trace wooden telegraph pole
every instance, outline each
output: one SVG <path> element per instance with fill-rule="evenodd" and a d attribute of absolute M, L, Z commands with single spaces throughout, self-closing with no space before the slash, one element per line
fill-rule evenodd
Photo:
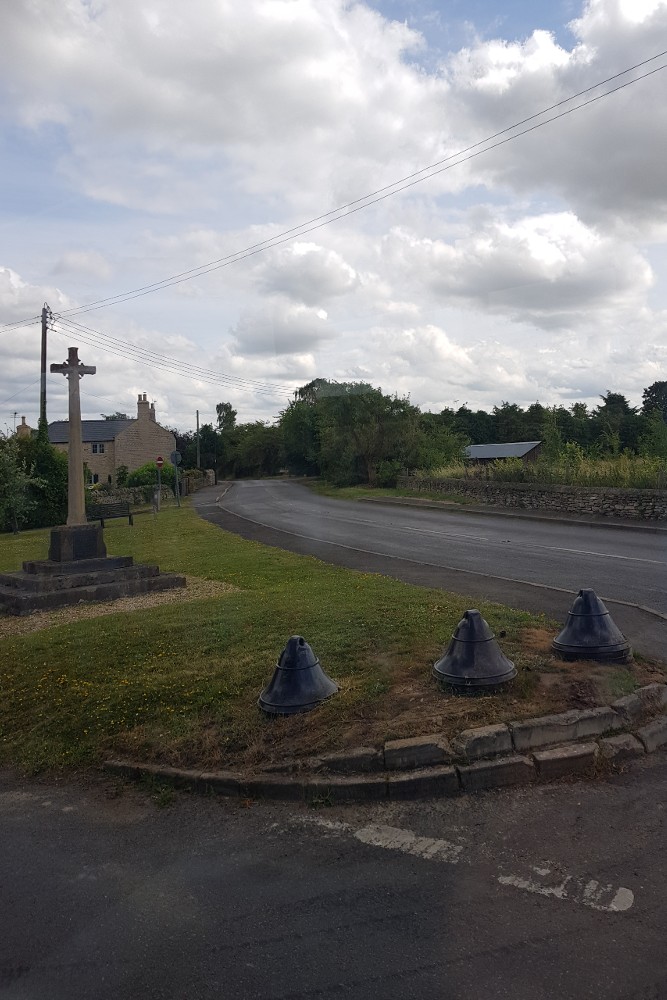
<path fill-rule="evenodd" d="M 47 364 L 47 329 L 48 319 L 51 314 L 48 304 L 44 303 L 41 315 L 41 357 L 40 380 L 40 406 L 39 429 L 42 433 L 46 433 L 47 427 L 46 404 L 46 386 Z"/>

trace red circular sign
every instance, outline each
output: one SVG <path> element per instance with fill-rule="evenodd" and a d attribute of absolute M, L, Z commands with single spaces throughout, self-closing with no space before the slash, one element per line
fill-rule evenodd
<path fill-rule="evenodd" d="M 162 468 L 164 464 L 164 460 L 162 456 L 158 456 L 156 460 L 156 464 L 159 470 Z"/>

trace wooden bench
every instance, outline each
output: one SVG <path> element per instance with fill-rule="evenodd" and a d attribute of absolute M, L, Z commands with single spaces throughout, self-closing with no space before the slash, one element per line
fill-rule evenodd
<path fill-rule="evenodd" d="M 129 502 L 117 501 L 101 504 L 90 504 L 87 508 L 86 512 L 88 521 L 94 521 L 99 520 L 102 528 L 106 519 L 128 517 L 129 524 L 133 526 L 133 515 L 131 511 Z"/>

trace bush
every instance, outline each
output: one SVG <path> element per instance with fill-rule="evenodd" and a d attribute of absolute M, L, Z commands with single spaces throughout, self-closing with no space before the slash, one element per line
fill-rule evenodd
<path fill-rule="evenodd" d="M 377 486 L 387 488 L 396 486 L 398 478 L 403 473 L 403 465 L 398 461 L 385 460 L 378 463 L 376 470 L 376 482 Z"/>
<path fill-rule="evenodd" d="M 158 480 L 158 470 L 155 462 L 149 462 L 130 473 L 127 477 L 127 486 L 132 487 L 156 487 Z M 173 488 L 174 480 L 174 467 L 170 463 L 165 462 L 161 471 L 161 480 L 162 484 Z"/>
<path fill-rule="evenodd" d="M 32 469 L 39 483 L 30 486 L 30 497 L 35 502 L 26 522 L 26 528 L 49 527 L 65 523 L 67 516 L 67 456 L 55 448 L 42 438 L 38 436 L 20 440 L 19 450 L 25 470 Z"/>

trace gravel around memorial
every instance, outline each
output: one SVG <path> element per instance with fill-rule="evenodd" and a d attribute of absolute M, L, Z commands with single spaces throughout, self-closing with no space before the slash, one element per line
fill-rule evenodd
<path fill-rule="evenodd" d="M 39 612 L 26 616 L 0 615 L 0 637 L 30 634 L 37 631 L 82 620 L 135 611 L 145 610 L 168 604 L 183 603 L 222 596 L 238 589 L 224 582 L 186 576 L 187 586 L 168 590 L 137 595 L 106 602 L 84 603 L 47 612 Z"/>

